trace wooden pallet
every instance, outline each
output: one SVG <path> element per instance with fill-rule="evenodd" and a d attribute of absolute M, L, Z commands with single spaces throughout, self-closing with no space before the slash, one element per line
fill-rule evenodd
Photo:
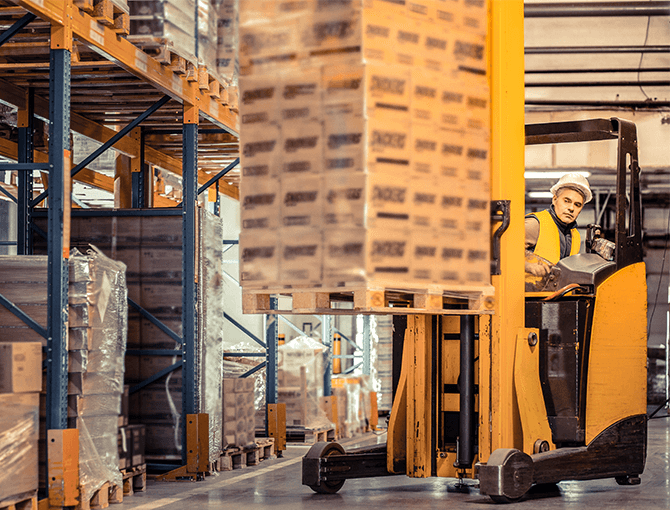
<path fill-rule="evenodd" d="M 117 3 L 112 0 L 74 0 L 74 5 L 81 10 L 86 12 L 92 16 L 95 20 L 104 25 L 109 27 L 118 34 L 123 35 L 128 35 L 130 27 L 129 12 L 123 8 L 121 3 Z"/>
<path fill-rule="evenodd" d="M 198 72 L 197 59 L 192 55 L 180 51 L 169 39 L 158 37 L 142 35 L 130 35 L 126 37 L 133 45 L 141 49 L 145 53 L 153 58 L 163 65 L 167 66 L 175 73 L 181 75 L 185 75 L 189 81 L 198 81 Z"/>
<path fill-rule="evenodd" d="M 450 289 L 448 293 L 438 287 L 427 289 L 403 289 L 399 287 L 386 286 L 381 288 L 361 287 L 357 288 L 289 289 L 273 292 L 263 290 L 243 289 L 243 313 L 288 314 L 332 314 L 336 315 L 367 314 L 440 314 L 444 315 L 455 314 L 492 314 L 494 304 L 493 287 L 462 287 L 457 290 Z M 288 296 L 292 298 L 292 305 L 289 309 L 275 310 L 270 309 L 270 298 L 274 296 Z M 336 302 L 339 306 L 333 307 Z"/>
<path fill-rule="evenodd" d="M 244 468 L 248 466 L 254 466 L 265 460 L 275 458 L 274 447 L 274 438 L 263 438 L 255 441 L 255 446 L 246 448 L 232 447 L 223 450 L 216 466 L 216 471 L 227 471 Z"/>
<path fill-rule="evenodd" d="M 312 445 L 318 442 L 324 442 L 333 441 L 336 439 L 335 434 L 335 428 L 327 428 L 315 429 L 303 427 L 287 427 L 286 432 L 286 439 L 287 443 Z"/>
<path fill-rule="evenodd" d="M 24 494 L 18 495 L 15 499 L 11 498 L 3 501 L 0 504 L 0 510 L 38 510 L 38 502 L 36 493 L 32 495 L 28 495 Z"/>
<path fill-rule="evenodd" d="M 146 491 L 146 464 L 142 464 L 142 465 L 122 470 L 123 484 L 123 496 L 131 496 L 136 492 L 142 492 Z"/>
<path fill-rule="evenodd" d="M 106 482 L 88 498 L 82 501 L 76 506 L 76 510 L 97 510 L 107 508 L 110 503 L 110 495 L 113 495 L 114 502 L 118 502 L 119 496 L 122 501 L 122 491 L 120 491 L 113 484 Z M 84 493 L 86 487 L 80 487 L 80 494 Z"/>

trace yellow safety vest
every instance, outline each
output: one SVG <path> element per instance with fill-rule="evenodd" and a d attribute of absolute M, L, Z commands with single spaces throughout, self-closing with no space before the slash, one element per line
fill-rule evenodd
<path fill-rule="evenodd" d="M 560 259 L 560 234 L 557 226 L 553 218 L 548 210 L 544 210 L 533 214 L 539 221 L 540 227 L 538 239 L 533 253 L 545 259 L 555 265 Z M 570 256 L 579 253 L 581 242 L 581 238 L 577 228 L 572 228 L 571 233 L 572 239 L 571 243 Z"/>

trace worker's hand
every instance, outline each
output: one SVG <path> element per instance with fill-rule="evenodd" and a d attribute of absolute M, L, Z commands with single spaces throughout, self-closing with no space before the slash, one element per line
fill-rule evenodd
<path fill-rule="evenodd" d="M 545 264 L 539 263 L 534 263 L 526 261 L 525 264 L 525 272 L 533 275 L 539 277 L 543 277 L 549 274 L 551 270 L 551 267 Z"/>

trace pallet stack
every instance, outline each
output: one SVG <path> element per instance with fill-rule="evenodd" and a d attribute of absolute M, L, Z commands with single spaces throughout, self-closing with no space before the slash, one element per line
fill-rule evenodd
<path fill-rule="evenodd" d="M 40 342 L 0 342 L 0 424 L 0 457 L 2 464 L 0 471 L 0 508 L 19 508 L 37 508 L 38 470 L 39 402 L 39 393 L 41 389 L 42 355 L 42 346 Z"/>
<path fill-rule="evenodd" d="M 338 436 L 341 438 L 349 438 L 360 435 L 368 430 L 371 422 L 370 390 L 369 388 L 370 382 L 368 377 L 341 376 L 332 379 L 332 394 L 337 400 L 337 424 Z"/>
<path fill-rule="evenodd" d="M 70 257 L 69 309 L 68 392 L 68 427 L 79 429 L 80 443 L 80 461 L 79 466 L 82 504 L 90 502 L 94 496 L 105 499 L 111 491 L 119 499 L 122 477 L 119 468 L 117 441 L 119 416 L 122 412 L 122 401 L 127 328 L 127 293 L 125 264 L 110 259 L 93 247 L 86 256 L 74 249 Z"/>
<path fill-rule="evenodd" d="M 489 92 L 486 75 L 487 2 L 427 0 L 356 0 L 329 2 L 314 0 L 301 2 L 244 0 L 240 2 L 241 184 L 241 283 L 245 291 L 346 290 L 352 288 L 432 289 L 468 292 L 490 285 L 490 243 Z"/>

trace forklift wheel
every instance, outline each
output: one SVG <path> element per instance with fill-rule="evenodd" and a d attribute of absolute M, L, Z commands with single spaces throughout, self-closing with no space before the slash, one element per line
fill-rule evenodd
<path fill-rule="evenodd" d="M 499 504 L 506 504 L 513 503 L 517 502 L 521 500 L 523 496 L 521 497 L 515 498 L 511 498 L 506 496 L 500 495 L 490 495 L 491 500 L 496 503 Z"/>
<path fill-rule="evenodd" d="M 334 442 L 319 442 L 310 448 L 305 457 L 314 459 L 321 458 L 325 458 L 334 455 L 345 455 L 345 452 L 342 446 Z M 315 492 L 323 494 L 336 494 L 344 484 L 345 480 L 330 482 L 326 482 L 316 485 L 308 485 Z"/>
<path fill-rule="evenodd" d="M 615 477 L 615 480 L 618 485 L 627 486 L 636 485 L 640 485 L 641 481 L 640 477 L 636 475 L 627 475 L 625 476 L 619 476 Z"/>

